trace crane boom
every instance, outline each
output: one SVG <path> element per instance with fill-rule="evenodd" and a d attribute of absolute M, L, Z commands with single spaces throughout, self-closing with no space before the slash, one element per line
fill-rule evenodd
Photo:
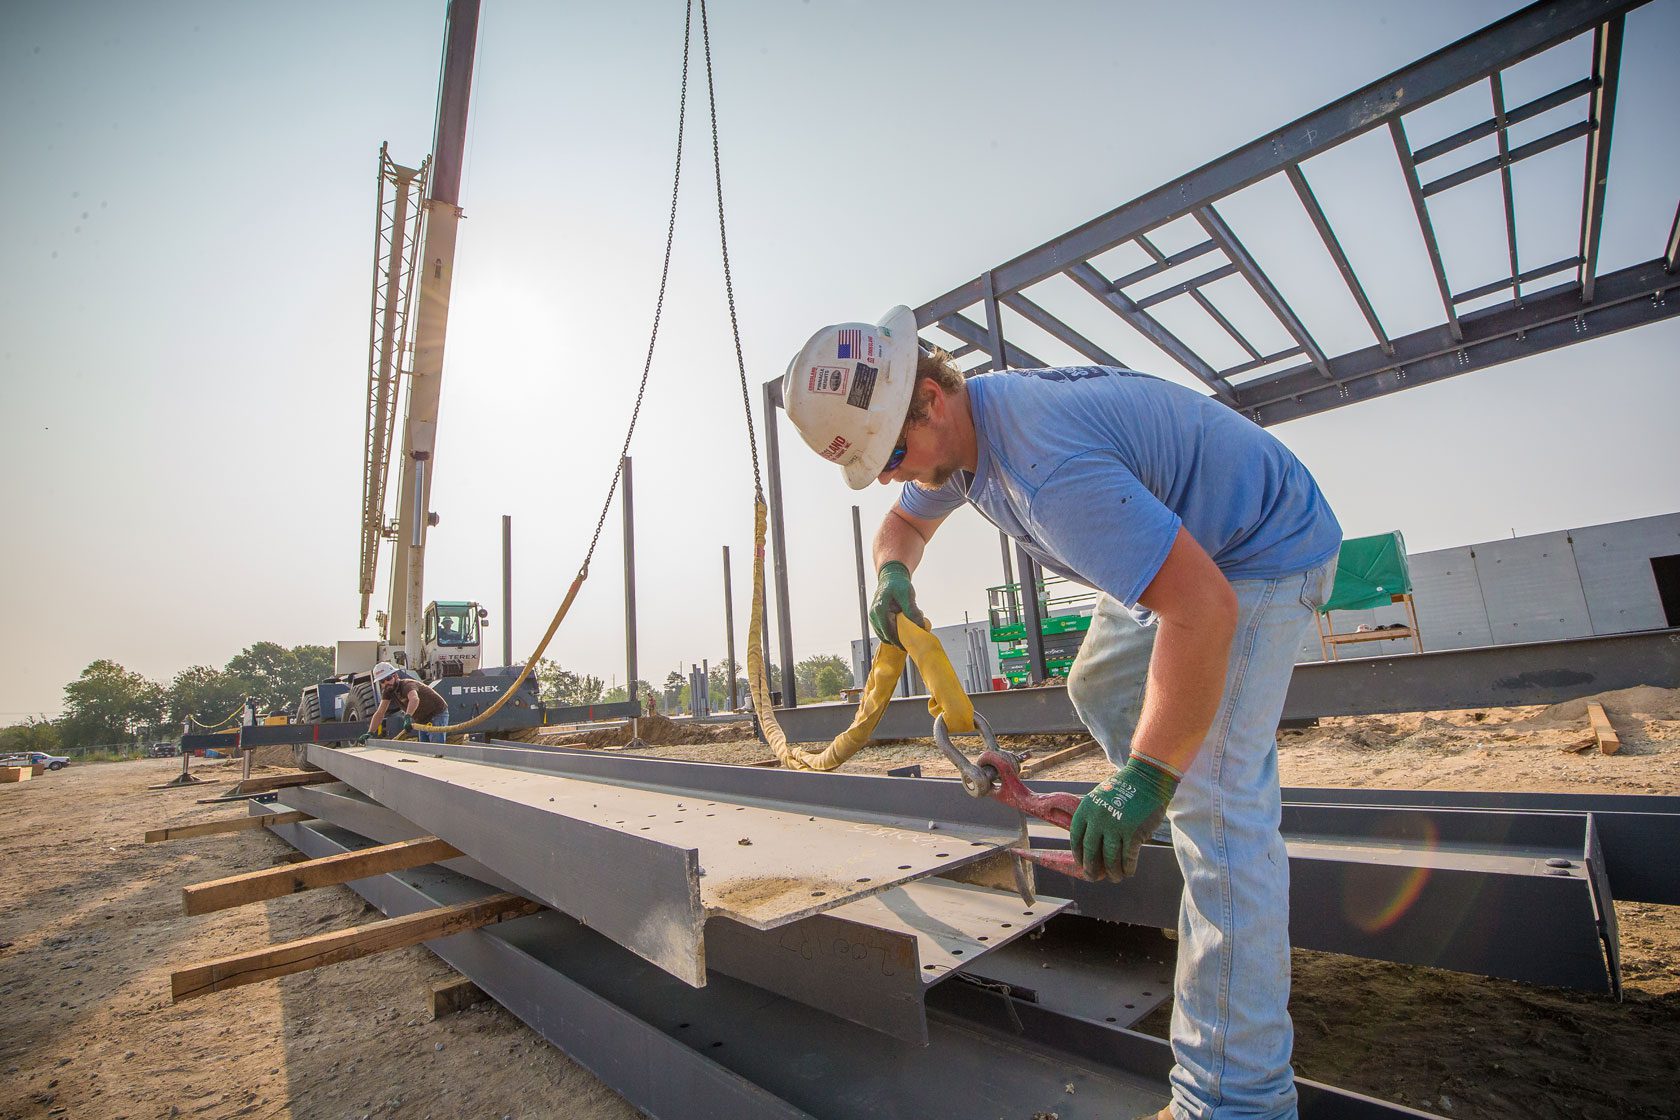
<path fill-rule="evenodd" d="M 404 648 L 409 665 L 419 658 L 425 540 L 431 518 L 429 500 L 447 322 L 460 211 L 459 194 L 480 0 L 450 0 L 441 84 L 424 209 L 423 245 L 418 278 L 419 292 L 414 351 L 400 461 L 395 541 L 385 639 Z"/>
<path fill-rule="evenodd" d="M 395 164 L 382 144 L 379 159 L 374 275 L 369 343 L 368 403 L 365 445 L 361 545 L 359 627 L 365 628 L 376 578 L 379 550 L 386 536 L 385 503 L 390 456 L 411 310 L 427 163 L 416 170 Z"/>

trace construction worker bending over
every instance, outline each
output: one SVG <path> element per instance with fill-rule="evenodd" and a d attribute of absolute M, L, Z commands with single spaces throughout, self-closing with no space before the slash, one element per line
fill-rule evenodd
<path fill-rule="evenodd" d="M 1048 569 L 1099 590 L 1099 604 L 1067 684 L 1076 712 L 1119 769 L 1083 796 L 1069 838 L 1089 873 L 1119 879 L 1135 872 L 1140 847 L 1165 818 L 1183 878 L 1172 1034 L 1171 1101 L 1162 1120 L 1294 1117 L 1287 856 L 1282 838 L 1275 734 L 1298 647 L 1331 588 L 1342 530 L 1309 471 L 1276 438 L 1207 395 L 1126 369 L 1094 367 L 1008 371 L 964 379 L 944 353 L 921 354 L 912 311 L 897 306 L 879 324 L 845 323 L 819 330 L 795 358 L 782 385 L 786 412 L 809 446 L 843 468 L 848 485 L 904 483 L 873 544 L 879 580 L 870 617 L 880 638 L 895 643 L 897 614 L 921 621 L 910 578 L 943 518 L 966 501 Z"/>
<path fill-rule="evenodd" d="M 377 734 L 381 721 L 393 707 L 398 711 L 388 732 L 394 736 L 415 723 L 443 726 L 450 722 L 447 701 L 436 691 L 423 682 L 403 677 L 391 662 L 381 662 L 373 669 L 373 682 L 380 699 L 370 721 L 368 736 Z M 447 733 L 440 732 L 417 732 L 421 742 L 443 743 Z"/>

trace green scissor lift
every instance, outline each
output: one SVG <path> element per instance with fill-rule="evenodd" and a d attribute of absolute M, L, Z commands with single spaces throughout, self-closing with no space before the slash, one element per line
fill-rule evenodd
<path fill-rule="evenodd" d="M 1050 577 L 1038 583 L 1038 599 L 1047 676 L 1059 678 L 1068 674 L 1090 623 L 1096 602 L 1096 592 L 1087 590 L 1057 595 L 1073 586 L 1060 577 Z M 1004 678 L 1010 687 L 1021 687 L 1030 683 L 1030 660 L 1019 582 L 988 588 L 990 639 L 996 644 Z"/>

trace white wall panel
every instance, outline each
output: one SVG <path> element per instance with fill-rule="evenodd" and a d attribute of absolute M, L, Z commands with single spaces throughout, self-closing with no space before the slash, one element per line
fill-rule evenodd
<path fill-rule="evenodd" d="M 1476 568 L 1495 645 L 1547 641 L 1592 635 L 1593 631 L 1568 534 L 1561 531 L 1475 545 Z"/>
<path fill-rule="evenodd" d="M 1604 634 L 1665 627 L 1666 621 L 1650 561 L 1651 557 L 1680 554 L 1680 513 L 1571 530 L 1573 549 L 1595 633 Z"/>

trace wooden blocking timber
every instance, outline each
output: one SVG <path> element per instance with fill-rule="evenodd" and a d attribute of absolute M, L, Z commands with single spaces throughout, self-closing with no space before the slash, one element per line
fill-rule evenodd
<path fill-rule="evenodd" d="M 0 767 L 0 783 L 15 783 L 27 781 L 33 777 L 32 768 L 28 766 L 20 767 Z"/>
<path fill-rule="evenodd" d="M 273 867 L 182 888 L 184 912 L 191 916 L 249 903 L 267 900 L 319 887 L 334 885 L 457 858 L 462 854 L 452 846 L 434 837 L 424 837 L 347 852 L 288 866 Z"/>
<path fill-rule="evenodd" d="M 1094 739 L 1078 745 L 1054 752 L 1041 758 L 1030 759 L 1020 767 L 1020 776 L 1024 779 L 1098 750 L 1098 743 Z"/>
<path fill-rule="evenodd" d="M 485 1000 L 489 997 L 475 984 L 463 975 L 436 983 L 429 989 L 428 1002 L 431 1020 L 435 1020 L 462 1010 Z"/>
<path fill-rule="evenodd" d="M 177 1002 L 233 987 L 241 986 L 403 947 L 475 929 L 504 920 L 526 916 L 543 909 L 542 905 L 510 893 L 501 893 L 474 901 L 415 913 L 212 960 L 171 974 L 171 999 Z"/>
<path fill-rule="evenodd" d="M 248 794 L 295 786 L 329 783 L 339 780 L 329 773 L 324 771 L 305 772 L 247 779 L 238 783 L 238 791 L 241 796 Z"/>
<path fill-rule="evenodd" d="M 1590 700 L 1586 705 L 1587 713 L 1592 732 L 1602 753 L 1608 755 L 1617 753 L 1620 749 L 1619 737 L 1610 722 L 1602 704 Z"/>
<path fill-rule="evenodd" d="M 282 824 L 314 819 L 312 814 L 298 811 L 283 812 L 225 819 L 216 821 L 147 831 L 144 838 L 147 843 L 237 832 L 266 827 L 275 824 Z"/>

